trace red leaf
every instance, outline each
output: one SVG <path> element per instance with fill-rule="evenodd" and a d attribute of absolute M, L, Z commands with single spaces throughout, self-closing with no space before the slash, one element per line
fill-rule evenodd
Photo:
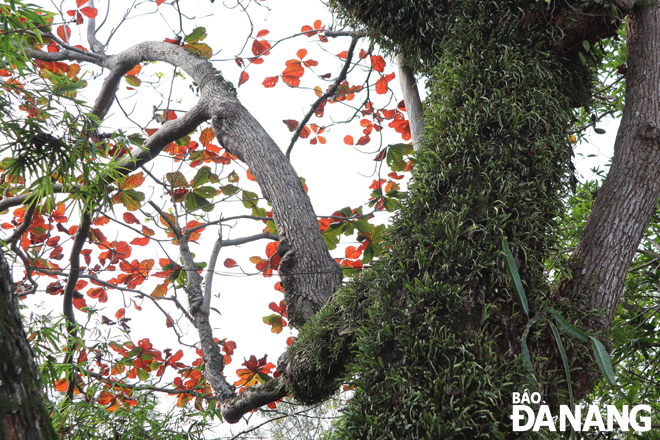
<path fill-rule="evenodd" d="M 238 86 L 239 86 L 245 83 L 249 78 L 248 72 L 244 71 L 240 74 Z"/>
<path fill-rule="evenodd" d="M 88 0 L 76 0 L 76 4 L 79 9 L 80 7 L 88 2 Z"/>
<path fill-rule="evenodd" d="M 256 181 L 255 177 L 254 177 L 249 168 L 248 168 L 246 172 L 246 173 L 248 180 L 252 181 Z"/>
<path fill-rule="evenodd" d="M 156 0 L 157 7 L 158 6 L 159 6 L 166 1 L 164 0 Z"/>
<path fill-rule="evenodd" d="M 387 153 L 387 149 L 382 149 L 374 159 L 374 161 L 381 161 L 386 158 Z"/>
<path fill-rule="evenodd" d="M 124 221 L 128 224 L 138 224 L 140 223 L 138 219 L 131 213 L 129 212 L 125 212 L 123 215 L 123 217 Z"/>
<path fill-rule="evenodd" d="M 364 135 L 366 136 L 362 136 L 357 142 L 357 145 L 361 145 L 359 146 L 365 145 L 370 141 L 370 137 L 368 135 Z"/>
<path fill-rule="evenodd" d="M 336 55 L 341 59 L 346 59 L 347 55 L 347 51 L 343 51 L 340 53 Z"/>
<path fill-rule="evenodd" d="M 289 119 L 285 120 L 282 121 L 287 125 L 287 126 L 290 132 L 294 132 L 298 126 L 299 124 L 299 122 L 295 120 Z"/>
<path fill-rule="evenodd" d="M 255 40 L 253 43 L 252 47 L 252 51 L 255 56 L 266 55 L 270 54 L 269 53 L 268 51 L 271 47 L 270 43 L 264 40 Z"/>
<path fill-rule="evenodd" d="M 89 18 L 96 18 L 96 17 L 98 14 L 98 10 L 95 8 L 87 7 L 85 7 L 81 9 L 82 14 L 83 14 Z"/>
<path fill-rule="evenodd" d="M 354 145 L 354 140 L 352 136 L 348 135 L 344 137 L 344 143 L 348 145 Z"/>
<path fill-rule="evenodd" d="M 386 64 L 384 60 L 381 56 L 377 55 L 372 55 L 371 58 L 371 62 L 374 69 L 375 70 L 380 73 L 383 73 L 385 68 Z"/>
<path fill-rule="evenodd" d="M 224 263 L 225 267 L 230 268 L 237 267 L 238 265 L 235 260 L 229 258 L 224 261 Z"/>
<path fill-rule="evenodd" d="M 300 135 L 300 137 L 304 139 L 306 139 L 311 134 L 311 130 L 306 126 L 301 130 Z"/>
<path fill-rule="evenodd" d="M 273 77 L 267 77 L 262 83 L 265 88 L 270 88 L 274 87 L 277 83 L 279 79 L 279 76 L 275 76 Z"/>
<path fill-rule="evenodd" d="M 235 60 L 236 64 L 240 67 L 243 67 L 245 63 L 244 62 L 243 58 L 239 57 L 236 57 Z"/>
<path fill-rule="evenodd" d="M 268 34 L 270 32 L 266 29 L 262 29 L 264 30 L 260 30 L 256 36 L 256 38 L 262 37 Z"/>
<path fill-rule="evenodd" d="M 120 308 L 115 314 L 116 319 L 118 319 L 118 320 L 124 317 L 125 313 L 125 309 L 124 308 Z"/>

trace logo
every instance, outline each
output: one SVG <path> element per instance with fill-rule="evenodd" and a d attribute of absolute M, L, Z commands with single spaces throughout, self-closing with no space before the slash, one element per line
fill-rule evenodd
<path fill-rule="evenodd" d="M 651 405 L 636 405 L 631 408 L 627 405 L 623 405 L 620 410 L 615 405 L 606 405 L 604 413 L 598 405 L 578 406 L 572 409 L 567 405 L 560 405 L 558 414 L 552 414 L 549 406 L 541 403 L 541 395 L 537 392 L 530 393 L 526 390 L 522 393 L 513 393 L 513 413 L 511 417 L 513 422 L 513 431 L 537 431 L 544 429 L 551 431 L 565 431 L 570 428 L 577 432 L 584 432 L 592 430 L 603 432 L 617 430 L 643 432 L 651 430 Z"/>

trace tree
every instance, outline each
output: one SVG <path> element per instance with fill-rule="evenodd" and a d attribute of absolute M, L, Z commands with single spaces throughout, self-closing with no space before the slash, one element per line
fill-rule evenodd
<path fill-rule="evenodd" d="M 332 7 L 357 30 L 344 57 L 349 67 L 358 35 L 371 35 L 393 53 L 405 53 L 412 69 L 429 77 L 422 146 L 415 155 L 414 178 L 404 204 L 387 233 L 365 222 L 361 212 L 342 211 L 318 223 L 303 187 L 286 157 L 237 99 L 231 88 L 204 57 L 203 30 L 195 30 L 177 43 L 140 43 L 116 56 L 108 56 L 97 39 L 94 2 L 80 2 L 70 15 L 88 23 L 89 52 L 70 45 L 66 26 L 56 35 L 23 29 L 16 44 L 49 75 L 77 70 L 63 60 L 95 63 L 110 71 L 90 114 L 77 131 L 82 149 L 74 163 L 85 162 L 86 151 L 104 151 L 103 166 L 77 180 L 60 176 L 14 182 L 15 172 L 5 174 L 9 193 L 0 203 L 2 210 L 56 192 L 81 192 L 81 221 L 76 230 L 52 226 L 74 236 L 68 274 L 52 266 L 53 262 L 24 255 L 26 249 L 49 240 L 44 214 L 61 225 L 65 207 L 51 196 L 14 213 L 17 227 L 30 228 L 13 251 L 26 265 L 28 282 L 33 273 L 63 277 L 67 284 L 48 287 L 63 294 L 68 327 L 67 377 L 59 384 L 71 401 L 81 379 L 95 377 L 108 386 L 96 400 L 111 409 L 134 404 L 127 383 L 111 378 L 109 364 L 99 374 L 74 365 L 73 351 L 82 349 L 78 362 L 87 356 L 78 337 L 73 306 L 81 306 L 80 255 L 88 238 L 107 249 L 97 257 L 101 266 L 118 264 L 124 273 L 111 281 L 85 275 L 98 285 L 87 293 L 103 301 L 109 288 L 139 289 L 155 262 L 130 260 L 126 242 L 106 240 L 95 207 L 122 202 L 129 210 L 144 201 L 137 189 L 145 176 L 136 170 L 166 150 L 176 159 L 231 160 L 232 156 L 246 163 L 272 207 L 272 220 L 246 189 L 241 200 L 268 226 L 263 239 L 277 233 L 278 245 L 267 248 L 267 259 L 254 259 L 263 270 L 279 269 L 286 306 L 274 304 L 273 329 L 286 317 L 302 333 L 279 362 L 277 378 L 267 376 L 276 366 L 255 357 L 246 361 L 238 384 L 247 386 L 237 395 L 221 374 L 233 350 L 229 341 L 215 341 L 209 324 L 210 278 L 203 283 L 189 244 L 202 229 L 222 221 L 181 221 L 152 201 L 153 216 L 176 241 L 181 258 L 161 261 L 165 281 L 152 297 L 160 297 L 167 286 L 186 288 L 190 318 L 199 332 L 205 383 L 196 369 L 178 365 L 179 354 L 163 356 L 148 340 L 135 345 L 111 346 L 122 358 L 111 374 L 129 367 L 136 378 L 167 367 L 187 372 L 189 380 L 175 379 L 181 402 L 194 397 L 198 406 L 210 391 L 220 400 L 224 419 L 235 422 L 246 412 L 290 394 L 303 403 L 322 402 L 343 383 L 355 388 L 335 438 L 504 438 L 511 432 L 511 395 L 526 386 L 538 390 L 552 407 L 584 398 L 601 380 L 596 363 L 611 381 L 605 348 L 627 273 L 658 199 L 656 144 L 658 140 L 657 51 L 658 5 L 640 2 L 569 1 L 433 2 L 337 0 Z M 607 40 L 616 36 L 627 13 L 626 104 L 610 173 L 600 189 L 572 258 L 559 266 L 548 265 L 559 246 L 569 240 L 558 227 L 573 179 L 571 130 L 591 109 L 600 107 L 594 89 L 598 64 L 613 51 Z M 166 61 L 186 71 L 199 89 L 199 103 L 174 120 L 168 103 L 161 126 L 128 155 L 126 136 L 117 132 L 108 144 L 100 130 L 123 76 L 136 85 L 135 66 L 144 61 Z M 175 205 L 190 212 L 207 208 L 219 176 L 205 170 L 190 180 L 173 171 L 163 181 Z M 339 233 L 357 231 L 366 245 L 346 253 L 370 262 L 379 249 L 386 249 L 367 271 L 340 288 L 341 274 L 327 250 Z M 310 112 L 359 90 L 343 83 L 347 66 Z M 210 148 L 210 131 L 202 131 L 199 142 L 207 152 L 197 157 L 188 134 L 208 118 L 225 155 Z M 295 86 L 310 62 L 301 51 L 280 77 Z M 394 145 L 377 154 L 397 171 L 404 171 L 406 148 Z M 401 133 L 408 131 L 399 113 L 367 105 L 362 112 L 374 119 L 394 116 L 391 126 Z M 377 181 L 374 207 L 395 207 L 395 195 Z M 267 56 L 272 46 L 260 31 L 253 42 L 253 62 Z M 323 132 L 307 118 L 295 127 L 294 138 Z M 333 34 L 318 23 L 303 32 L 325 38 Z M 51 53 L 39 50 L 29 38 L 56 45 Z M 374 88 L 379 95 L 392 77 L 382 74 Z M 374 71 L 383 73 L 382 61 L 373 54 L 368 59 Z M 223 241 L 220 237 L 209 262 L 211 272 Z M 6 170 L 25 170 L 12 161 Z M 219 188 L 228 197 L 236 186 Z M 239 85 L 250 78 L 244 70 Z M 365 130 L 375 125 L 366 119 Z"/>

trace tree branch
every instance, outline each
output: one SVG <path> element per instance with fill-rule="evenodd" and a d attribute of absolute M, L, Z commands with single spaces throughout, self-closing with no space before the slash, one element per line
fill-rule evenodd
<path fill-rule="evenodd" d="M 290 159 L 290 155 L 293 147 L 305 126 L 314 114 L 318 107 L 337 92 L 339 86 L 345 79 L 352 60 L 353 53 L 358 40 L 358 36 L 354 35 L 352 37 L 351 43 L 347 52 L 346 60 L 340 73 L 331 88 L 327 92 L 317 99 L 297 128 L 286 151 L 286 155 L 287 159 Z"/>

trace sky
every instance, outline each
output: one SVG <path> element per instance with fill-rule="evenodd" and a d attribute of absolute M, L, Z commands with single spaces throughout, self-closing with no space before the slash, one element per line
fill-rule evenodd
<path fill-rule="evenodd" d="M 205 26 L 208 37 L 203 41 L 212 47 L 214 54 L 211 60 L 227 79 L 237 85 L 241 70 L 233 58 L 242 51 L 247 56 L 252 43 L 250 36 L 263 29 L 271 31 L 266 37 L 271 43 L 287 37 L 319 19 L 328 27 L 337 27 L 321 0 L 216 1 L 213 5 L 207 0 L 196 2 L 187 0 L 181 4 L 187 18 L 182 24 L 186 35 L 196 27 Z M 212 304 L 222 315 L 212 314 L 212 324 L 218 337 L 237 341 L 238 347 L 233 362 L 227 369 L 228 374 L 240 367 L 243 358 L 266 355 L 274 363 L 285 347 L 285 339 L 296 332 L 286 328 L 280 335 L 272 334 L 261 318 L 271 313 L 267 303 L 280 301 L 283 297 L 272 288 L 279 277 L 245 276 L 240 270 L 225 268 L 222 264 L 227 257 L 236 260 L 246 272 L 255 273 L 254 265 L 247 260 L 253 255 L 264 255 L 265 241 L 223 250 L 218 260 L 218 274 L 214 280 L 214 299 Z M 334 126 L 326 132 L 327 144 L 312 145 L 305 139 L 299 140 L 292 153 L 292 163 L 309 187 L 309 196 L 318 215 L 328 215 L 345 206 L 357 207 L 369 198 L 369 185 L 377 176 L 377 164 L 372 159 L 383 145 L 402 142 L 400 136 L 390 130 L 384 131 L 380 143 L 375 135 L 371 143 L 359 148 L 343 144 L 343 136 L 350 134 L 357 138 L 361 129 L 356 119 L 349 126 Z M 328 85 L 307 72 L 299 90 L 291 89 L 280 80 L 276 87 L 268 89 L 260 85 L 265 78 L 282 73 L 287 59 L 296 58 L 297 49 L 306 48 L 309 57 L 320 62 L 314 70 L 321 74 L 330 73 L 333 80 L 342 65 L 335 55 L 348 48 L 349 37 L 338 38 L 321 45 L 316 37 L 299 36 L 282 42 L 272 49 L 262 65 L 252 65 L 247 69 L 250 79 L 238 88 L 238 97 L 284 151 L 292 137 L 283 119 L 301 120 L 316 97 L 312 89 L 317 85 L 325 89 Z M 152 117 L 154 106 L 166 108 L 168 95 L 172 97 L 170 108 L 186 110 L 196 101 L 186 79 L 177 77 L 172 83 L 172 67 L 161 64 L 143 66 L 141 86 L 136 91 L 127 90 L 124 83 L 118 95 L 121 105 L 133 120 L 145 125 Z M 106 52 L 116 53 L 138 42 L 174 38 L 179 22 L 169 0 L 158 8 L 153 1 L 138 1 L 130 12 L 132 17 L 116 30 Z M 583 179 L 591 178 L 590 168 L 604 165 L 610 157 L 618 122 L 598 126 L 606 129 L 606 135 L 588 133 L 586 142 L 577 147 L 575 165 Z M 150 337 L 156 348 L 163 349 L 172 345 L 173 333 L 164 327 L 164 317 L 146 303 L 142 313 L 127 309 L 127 316 L 131 318 L 132 340 Z M 114 2 L 106 25 L 100 31 L 99 39 L 104 42 L 112 23 L 118 23 L 131 1 Z M 260 232 L 263 225 L 250 222 L 223 229 L 224 238 L 235 238 Z M 109 129 L 135 130 L 120 108 L 115 104 L 105 125 Z M 106 73 L 95 67 L 90 67 L 86 77 L 90 85 L 82 94 L 93 99 Z M 328 105 L 323 123 L 340 120 L 355 111 L 346 105 L 340 113 Z M 226 171 L 234 170 L 241 178 L 239 185 L 256 192 L 256 185 L 246 180 L 245 165 L 232 163 Z M 177 165 L 168 160 L 158 160 L 147 166 L 156 174 L 175 171 Z M 61 7 L 64 11 L 75 8 L 74 0 L 56 1 L 32 0 L 48 9 Z M 191 249 L 200 256 L 209 253 L 216 230 L 208 232 L 208 238 Z M 237 200 L 219 207 L 224 217 L 246 212 Z M 402 98 L 397 81 L 391 81 L 393 96 L 390 109 Z M 105 305 L 104 315 L 113 317 L 119 297 Z M 107 11 L 106 1 L 96 0 L 100 21 Z M 84 37 L 85 27 L 73 25 L 73 39 Z M 184 326 L 189 344 L 195 342 L 194 328 Z M 59 311 L 61 306 L 48 298 L 43 307 Z M 153 259 L 159 251 L 148 246 L 141 251 Z M 394 70 L 393 62 L 387 58 L 386 73 Z M 349 79 L 365 75 L 357 70 Z M 343 257 L 341 247 L 332 256 Z M 367 49 L 369 43 L 365 41 L 357 47 Z M 158 128 L 158 124 L 152 121 L 148 127 Z M 186 357 L 184 361 L 191 362 L 194 357 Z M 44 298 L 32 298 L 38 303 Z M 80 312 L 77 319 L 84 320 Z"/>

